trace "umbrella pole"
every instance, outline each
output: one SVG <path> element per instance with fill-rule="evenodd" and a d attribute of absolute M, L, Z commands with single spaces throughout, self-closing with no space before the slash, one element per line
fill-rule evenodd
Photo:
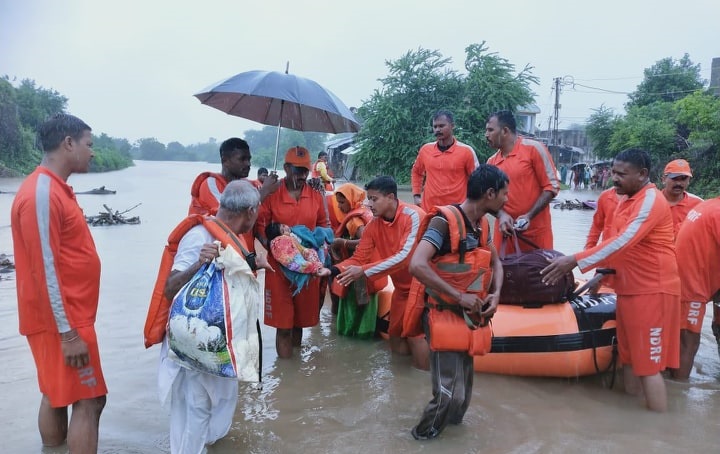
<path fill-rule="evenodd" d="M 273 170 L 277 171 L 277 166 L 279 146 L 281 126 L 282 120 L 282 115 L 284 104 L 285 100 L 281 101 L 280 114 L 280 119 L 278 123 L 276 137 L 276 142 L 275 157 L 274 161 Z"/>

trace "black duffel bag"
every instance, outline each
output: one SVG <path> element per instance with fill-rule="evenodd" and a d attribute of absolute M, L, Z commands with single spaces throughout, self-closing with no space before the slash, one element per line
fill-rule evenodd
<path fill-rule="evenodd" d="M 500 299 L 500 304 L 531 305 L 538 305 L 563 302 L 568 300 L 575 287 L 574 275 L 571 271 L 553 285 L 547 285 L 543 283 L 540 271 L 547 267 L 553 258 L 564 256 L 561 252 L 549 249 L 540 249 L 530 241 L 521 236 L 519 237 L 536 249 L 521 253 L 518 242 L 518 235 L 513 235 L 516 253 L 505 255 L 505 246 L 507 239 L 503 237 L 499 254 L 502 264 L 504 277 Z"/>

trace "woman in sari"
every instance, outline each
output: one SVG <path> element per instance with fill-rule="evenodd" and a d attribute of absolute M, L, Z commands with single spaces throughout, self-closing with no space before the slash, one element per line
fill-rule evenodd
<path fill-rule="evenodd" d="M 360 279 L 346 288 L 333 281 L 331 288 L 333 304 L 333 313 L 338 313 L 337 324 L 338 334 L 363 338 L 370 338 L 374 336 L 377 316 L 378 297 L 377 293 L 387 285 L 387 277 L 375 280 Z M 337 206 L 341 213 L 339 225 L 335 230 L 335 238 L 331 247 L 331 254 L 336 264 L 352 255 L 365 227 L 373 218 L 372 213 L 364 204 L 367 195 L 364 190 L 353 184 L 347 183 L 336 190 L 335 195 Z"/>

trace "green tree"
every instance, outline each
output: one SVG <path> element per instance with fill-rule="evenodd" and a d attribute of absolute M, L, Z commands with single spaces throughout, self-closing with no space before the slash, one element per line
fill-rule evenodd
<path fill-rule="evenodd" d="M 644 70 L 644 78 L 635 91 L 629 95 L 630 101 L 625 105 L 628 110 L 633 107 L 642 107 L 659 101 L 672 102 L 681 99 L 695 91 L 704 87 L 706 81 L 700 77 L 700 64 L 694 64 L 687 53 L 678 61 L 670 57 L 660 60 L 650 67 Z"/>
<path fill-rule="evenodd" d="M 463 96 L 456 111 L 457 123 L 461 127 L 457 135 L 460 140 L 472 146 L 484 161 L 495 151 L 489 148 L 484 136 L 487 119 L 494 112 L 501 110 L 509 110 L 514 112 L 518 107 L 530 104 L 534 101 L 534 94 L 529 86 L 538 83 L 538 78 L 532 74 L 532 67 L 526 65 L 520 72 L 516 73 L 515 66 L 506 59 L 501 57 L 496 53 L 490 53 L 484 41 L 479 44 L 471 44 L 466 49 L 465 67 L 467 74 L 463 81 Z"/>
<path fill-rule="evenodd" d="M 397 60 L 385 62 L 389 72 L 388 76 L 380 80 L 383 88 L 374 91 L 369 100 L 359 108 L 359 116 L 364 119 L 363 126 L 356 139 L 361 150 L 353 158 L 355 163 L 361 168 L 364 175 L 386 174 L 392 175 L 400 182 L 408 182 L 412 163 L 416 157 L 419 146 L 432 139 L 431 117 L 434 112 L 440 109 L 452 109 L 456 107 L 462 95 L 461 78 L 456 72 L 447 68 L 452 59 L 443 57 L 439 51 L 420 48 L 416 51 L 409 51 Z"/>
<path fill-rule="evenodd" d="M 617 116 L 612 109 L 606 107 L 602 105 L 598 108 L 593 110 L 594 113 L 589 117 L 586 128 L 587 136 L 594 148 L 594 152 L 598 157 L 605 158 L 612 157 L 616 154 L 610 145 L 613 132 L 618 120 Z"/>
<path fill-rule="evenodd" d="M 253 166 L 272 168 L 275 163 L 275 155 L 277 136 L 277 127 L 273 126 L 265 126 L 260 130 L 250 130 L 246 131 L 244 137 L 250 146 L 252 158 L 252 162 Z M 277 153 L 277 169 L 282 168 L 285 151 L 292 146 L 302 146 L 306 148 L 315 156 L 324 149 L 324 143 L 327 139 L 328 135 L 324 133 L 312 132 L 305 132 L 288 129 L 283 128 L 280 132 L 280 141 Z"/>
<path fill-rule="evenodd" d="M 474 147 L 482 159 L 489 156 L 491 152 L 486 146 L 484 136 L 486 120 L 492 112 L 504 109 L 512 111 L 533 101 L 533 94 L 529 87 L 538 80 L 531 73 L 532 68 L 526 67 L 516 74 L 514 64 L 494 53 L 489 52 L 487 46 L 483 43 L 469 45 L 466 49 L 465 76 L 449 68 L 451 60 L 442 56 L 441 52 L 421 48 L 416 51 L 409 51 L 398 60 L 385 62 L 389 72 L 388 76 L 380 80 L 382 88 L 376 91 L 359 109 L 359 116 L 365 120 L 356 140 L 360 149 L 353 159 L 365 175 L 385 174 L 392 175 L 402 184 L 409 181 L 411 167 L 422 144 L 432 140 L 431 117 L 437 110 L 446 109 L 453 111 L 456 125 L 455 132 L 460 140 Z"/>
<path fill-rule="evenodd" d="M 137 141 L 135 146 L 139 159 L 146 160 L 164 160 L 167 158 L 165 145 L 157 140 L 156 138 L 144 138 Z"/>
<path fill-rule="evenodd" d="M 22 80 L 18 86 L 14 87 L 8 76 L 0 77 L 0 175 L 19 176 L 29 173 L 41 162 L 43 154 L 36 142 L 36 133 L 38 126 L 53 114 L 65 111 L 67 99 L 56 91 L 36 86 L 34 81 L 27 79 Z M 102 134 L 98 136 L 93 136 L 93 148 L 95 157 L 91 163 L 90 171 L 101 171 L 114 170 L 133 165 L 129 152 L 131 146 L 127 140 L 114 138 Z"/>
<path fill-rule="evenodd" d="M 24 79 L 17 88 L 16 93 L 16 100 L 18 108 L 18 112 L 22 123 L 33 130 L 37 130 L 38 126 L 53 114 L 66 111 L 67 99 L 54 90 L 41 87 L 36 87 L 35 81 L 28 79 Z"/>
<path fill-rule="evenodd" d="M 674 108 L 677 114 L 677 122 L 683 128 L 689 130 L 688 139 L 689 148 L 683 157 L 688 159 L 693 169 L 694 179 L 691 190 L 705 197 L 716 196 L 720 193 L 720 134 L 720 97 L 698 91 L 674 103 Z"/>
<path fill-rule="evenodd" d="M 663 163 L 673 154 L 683 148 L 685 140 L 678 135 L 675 123 L 675 114 L 672 103 L 658 102 L 645 106 L 631 108 L 625 117 L 617 121 L 609 145 L 612 155 L 616 154 L 624 149 L 632 147 L 639 147 L 649 151 L 657 164 Z"/>

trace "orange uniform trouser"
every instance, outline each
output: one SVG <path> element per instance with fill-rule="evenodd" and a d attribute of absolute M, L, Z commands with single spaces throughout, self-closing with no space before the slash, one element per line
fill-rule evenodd
<path fill-rule="evenodd" d="M 36 365 L 39 387 L 42 394 L 48 397 L 53 408 L 59 408 L 68 406 L 80 400 L 90 399 L 106 395 L 107 389 L 101 367 L 96 334 L 93 326 L 77 328 L 78 333 L 88 346 L 89 356 L 89 362 L 85 367 L 78 369 L 66 365 L 59 333 L 55 332 L 42 332 L 26 336 Z"/>
<path fill-rule="evenodd" d="M 293 290 L 291 282 L 284 276 L 280 265 L 269 253 L 268 260 L 275 272 L 265 271 L 264 323 L 269 326 L 281 329 L 301 328 L 314 326 L 319 323 L 320 298 L 320 279 L 312 277 L 307 284 L 297 295 L 292 296 Z"/>
<path fill-rule="evenodd" d="M 701 333 L 704 318 L 706 311 L 707 302 L 697 302 L 681 301 L 681 328 L 697 334 Z"/>
<path fill-rule="evenodd" d="M 658 294 L 646 295 L 618 295 L 616 316 L 617 325 L 618 350 L 621 363 L 632 365 L 635 376 L 651 376 L 667 368 L 679 368 L 680 308 L 680 299 L 678 295 Z"/>

